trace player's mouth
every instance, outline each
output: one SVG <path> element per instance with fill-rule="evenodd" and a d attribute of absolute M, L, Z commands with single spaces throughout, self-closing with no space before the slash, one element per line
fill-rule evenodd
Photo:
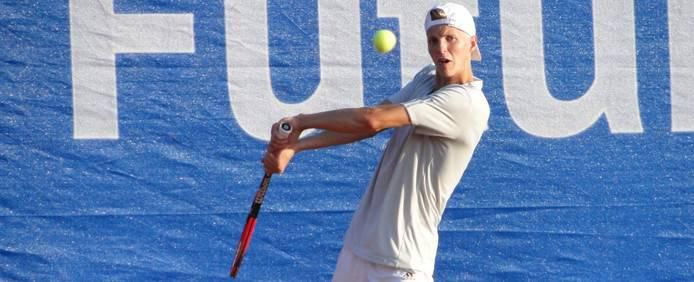
<path fill-rule="evenodd" d="M 444 65 L 452 61 L 450 60 L 445 58 L 441 58 L 437 60 L 437 63 L 440 65 Z"/>

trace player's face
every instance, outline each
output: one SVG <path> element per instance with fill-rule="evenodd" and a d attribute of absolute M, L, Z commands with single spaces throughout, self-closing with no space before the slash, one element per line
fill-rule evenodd
<path fill-rule="evenodd" d="M 462 83 L 465 81 L 459 81 L 464 78 L 466 72 L 470 72 L 471 76 L 470 63 L 472 50 L 476 45 L 476 41 L 470 36 L 464 32 L 456 28 L 445 25 L 439 25 L 430 28 L 427 33 L 428 50 L 433 62 L 436 66 L 437 75 L 440 79 L 444 79 L 447 83 Z"/>

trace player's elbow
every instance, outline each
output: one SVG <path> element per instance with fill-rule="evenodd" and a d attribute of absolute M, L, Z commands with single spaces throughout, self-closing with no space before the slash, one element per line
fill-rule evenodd
<path fill-rule="evenodd" d="M 384 124 L 382 121 L 377 109 L 371 108 L 363 108 L 363 111 L 361 124 L 364 131 L 372 135 L 377 133 L 384 129 Z"/>

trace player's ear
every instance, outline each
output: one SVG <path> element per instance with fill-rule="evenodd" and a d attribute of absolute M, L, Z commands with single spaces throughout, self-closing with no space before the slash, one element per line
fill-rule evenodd
<path fill-rule="evenodd" d="M 471 48 L 470 51 L 473 52 L 477 47 L 478 49 L 478 41 L 477 36 L 471 36 L 470 39 L 471 44 Z"/>

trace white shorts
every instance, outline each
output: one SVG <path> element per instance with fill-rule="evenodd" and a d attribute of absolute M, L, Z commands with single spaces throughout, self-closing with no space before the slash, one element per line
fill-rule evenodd
<path fill-rule="evenodd" d="M 402 269 L 373 263 L 356 256 L 347 248 L 343 246 L 338 259 L 336 269 L 333 275 L 332 282 L 379 282 L 383 281 L 394 282 L 398 281 L 415 282 L 421 281 L 424 282 L 433 282 L 432 276 L 423 272 Z"/>

